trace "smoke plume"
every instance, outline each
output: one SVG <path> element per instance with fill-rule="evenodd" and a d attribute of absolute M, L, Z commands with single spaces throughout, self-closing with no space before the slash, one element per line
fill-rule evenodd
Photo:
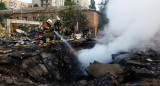
<path fill-rule="evenodd" d="M 126 52 L 131 50 L 132 49 L 139 49 L 146 48 L 146 44 L 148 48 L 149 47 L 152 47 L 147 45 L 147 44 L 151 44 L 154 42 L 150 40 L 153 39 L 154 39 L 155 36 L 160 29 L 160 0 L 110 0 L 107 6 L 106 15 L 108 16 L 109 20 L 109 24 L 105 26 L 104 31 L 104 37 L 98 40 L 97 43 L 94 48 L 90 49 L 86 49 L 79 51 L 78 58 L 81 63 L 83 68 L 89 66 L 89 63 L 94 61 L 94 60 L 105 63 L 108 63 L 112 61 L 112 59 L 111 55 L 119 52 L 124 51 Z"/>

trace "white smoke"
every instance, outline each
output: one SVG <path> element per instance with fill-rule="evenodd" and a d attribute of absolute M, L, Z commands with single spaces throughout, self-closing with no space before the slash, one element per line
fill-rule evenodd
<path fill-rule="evenodd" d="M 121 51 L 129 51 L 136 48 L 137 49 L 144 48 L 146 47 L 145 44 L 150 43 L 152 42 L 149 40 L 153 39 L 156 34 L 160 28 L 160 0 L 110 0 L 107 6 L 107 10 L 106 13 L 109 19 L 109 24 L 105 27 L 104 32 L 105 32 L 105 36 L 97 42 L 101 42 L 101 44 L 96 44 L 94 48 L 90 49 L 86 49 L 79 51 L 79 55 L 78 58 L 84 68 L 90 65 L 89 64 L 89 63 L 94 61 L 95 60 L 101 62 L 110 63 L 112 60 L 111 54 L 115 54 Z"/>

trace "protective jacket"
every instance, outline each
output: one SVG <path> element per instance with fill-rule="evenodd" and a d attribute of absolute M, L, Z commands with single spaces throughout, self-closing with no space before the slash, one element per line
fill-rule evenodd
<path fill-rule="evenodd" d="M 63 26 L 60 22 L 56 22 L 55 24 L 54 22 L 54 30 L 58 32 L 60 34 L 64 33 L 63 32 Z"/>

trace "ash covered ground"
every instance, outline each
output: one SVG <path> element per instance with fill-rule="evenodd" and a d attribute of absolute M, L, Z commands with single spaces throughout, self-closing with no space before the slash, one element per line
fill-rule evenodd
<path fill-rule="evenodd" d="M 68 47 L 63 42 L 59 42 L 55 44 L 48 47 L 43 47 L 35 43 L 33 44 L 27 42 L 30 40 L 25 40 L 22 42 L 18 42 L 18 40 L 2 40 L 0 46 L 0 81 L 0 85 L 4 85 L 27 86 L 38 86 L 36 85 L 43 86 L 106 86 L 110 85 L 111 86 L 115 85 L 130 86 L 158 86 L 160 83 L 160 79 L 159 75 L 160 71 L 160 63 L 159 65 L 160 60 L 159 55 L 160 57 L 160 52 L 152 49 L 150 49 L 143 51 L 121 52 L 117 54 L 112 54 L 113 61 L 108 64 L 102 63 L 95 61 L 85 68 L 87 75 L 84 75 L 83 71 L 81 71 L 80 65 L 81 65 L 77 58 Z M 94 47 L 96 41 L 70 41 L 70 44 L 77 50 Z"/>

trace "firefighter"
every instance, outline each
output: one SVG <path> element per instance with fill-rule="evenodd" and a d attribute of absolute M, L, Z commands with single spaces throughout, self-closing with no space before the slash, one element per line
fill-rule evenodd
<path fill-rule="evenodd" d="M 54 24 L 54 29 L 58 34 L 62 35 L 63 33 L 63 26 L 61 22 L 60 23 L 60 19 L 61 18 L 57 17 L 57 20 Z M 60 40 L 60 38 L 55 35 L 56 36 L 54 36 L 56 40 Z"/>
<path fill-rule="evenodd" d="M 3 28 L 1 24 L 0 25 L 0 37 L 2 37 L 2 34 L 3 30 L 2 32 Z"/>
<path fill-rule="evenodd" d="M 0 23 L 0 35 L 2 33 L 2 29 L 3 29 L 2 25 Z"/>
<path fill-rule="evenodd" d="M 45 43 L 49 43 L 52 39 L 53 40 L 52 34 L 50 33 L 54 30 L 53 29 L 51 25 L 52 25 L 52 20 L 50 19 L 49 18 L 43 28 L 43 42 L 44 46 L 48 45 Z"/>

